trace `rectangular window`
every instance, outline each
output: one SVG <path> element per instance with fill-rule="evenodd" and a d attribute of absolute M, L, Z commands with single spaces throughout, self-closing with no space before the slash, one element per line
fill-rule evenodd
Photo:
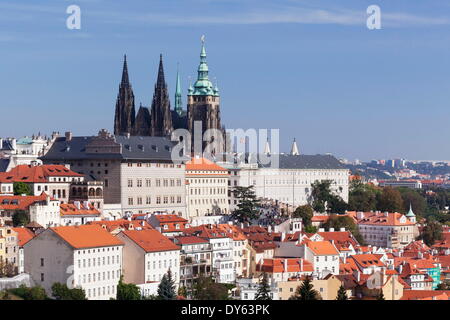
<path fill-rule="evenodd" d="M 147 196 L 146 199 L 146 204 L 151 204 L 151 196 Z"/>
<path fill-rule="evenodd" d="M 151 187 L 151 179 L 146 179 L 146 187 Z"/>
<path fill-rule="evenodd" d="M 134 198 L 130 197 L 128 199 L 128 205 L 133 205 L 133 199 Z"/>
<path fill-rule="evenodd" d="M 142 205 L 142 197 L 138 197 L 137 199 L 137 203 L 138 205 Z"/>
<path fill-rule="evenodd" d="M 137 179 L 137 187 L 142 187 L 142 179 Z"/>
<path fill-rule="evenodd" d="M 133 187 L 133 180 L 132 179 L 128 179 L 128 187 Z"/>

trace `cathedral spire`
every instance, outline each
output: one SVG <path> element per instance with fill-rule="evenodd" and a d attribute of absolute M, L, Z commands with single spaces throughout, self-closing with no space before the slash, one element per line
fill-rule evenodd
<path fill-rule="evenodd" d="M 298 147 L 296 141 L 295 137 L 291 148 L 291 155 L 299 155 L 299 152 Z"/>
<path fill-rule="evenodd" d="M 127 62 L 126 55 L 124 55 L 124 60 L 123 64 L 122 77 L 116 102 L 115 114 L 114 123 L 114 134 L 119 135 L 127 134 L 131 134 L 134 132 L 135 118 L 135 113 L 134 96 L 132 88 L 129 79 Z"/>
<path fill-rule="evenodd" d="M 169 97 L 167 85 L 165 81 L 164 70 L 163 66 L 162 53 L 160 57 L 157 81 L 155 85 L 154 93 L 151 108 L 151 136 L 169 136 L 173 129 Z"/>
<path fill-rule="evenodd" d="M 178 64 L 177 66 L 177 77 L 176 81 L 175 100 L 175 110 L 181 117 L 182 113 L 182 97 L 181 84 Z"/>
<path fill-rule="evenodd" d="M 164 88 L 166 85 L 164 73 L 163 62 L 162 58 L 162 54 L 160 54 L 160 59 L 158 73 L 156 86 L 162 88 Z"/>
<path fill-rule="evenodd" d="M 124 58 L 123 69 L 122 76 L 121 85 L 129 85 L 129 79 L 127 63 L 127 58 L 125 53 Z"/>

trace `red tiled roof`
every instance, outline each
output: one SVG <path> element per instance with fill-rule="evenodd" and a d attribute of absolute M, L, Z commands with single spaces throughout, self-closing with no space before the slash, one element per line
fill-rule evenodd
<path fill-rule="evenodd" d="M 306 244 L 310 250 L 316 255 L 339 255 L 339 253 L 332 243 L 328 241 L 310 241 Z"/>
<path fill-rule="evenodd" d="M 27 228 L 23 227 L 14 227 L 16 228 L 11 228 L 18 234 L 19 246 L 21 247 L 33 238 L 35 235 L 32 231 Z"/>
<path fill-rule="evenodd" d="M 224 168 L 205 158 L 194 158 L 186 163 L 186 171 L 219 171 L 224 172 L 220 174 L 228 174 L 228 170 Z"/>
<path fill-rule="evenodd" d="M 0 209 L 7 210 L 28 210 L 29 206 L 35 203 L 43 201 L 46 201 L 47 197 L 47 193 L 46 195 L 44 191 L 41 195 L 37 196 L 0 196 Z M 51 198 L 49 199 L 53 200 L 55 199 Z"/>
<path fill-rule="evenodd" d="M 18 165 L 9 171 L 0 173 L 0 182 L 22 182 L 31 183 L 48 182 L 48 177 L 82 177 L 82 175 L 71 170 L 67 168 L 63 165 L 42 165 L 38 166 L 28 165 Z"/>
<path fill-rule="evenodd" d="M 78 207 L 73 203 L 67 203 L 65 204 L 60 204 L 60 209 L 61 216 L 71 215 L 69 216 L 78 215 L 91 215 L 100 216 L 100 212 L 93 206 L 89 203 L 89 208 L 84 207 L 84 206 L 81 202 L 79 210 Z"/>
<path fill-rule="evenodd" d="M 91 225 L 69 226 L 53 227 L 50 228 L 52 231 L 68 243 L 75 249 L 90 248 L 99 247 L 114 246 L 123 245 L 121 241 L 102 228 L 98 225 L 93 224 Z"/>
<path fill-rule="evenodd" d="M 156 230 L 144 229 L 146 230 L 130 230 L 122 231 L 123 234 L 142 248 L 146 252 L 154 252 L 165 251 L 180 250 L 180 247 L 176 245 L 168 238 Z"/>
<path fill-rule="evenodd" d="M 208 241 L 203 238 L 198 237 L 194 236 L 176 236 L 175 238 L 174 236 L 175 242 L 176 243 L 181 245 L 188 244 L 193 244 L 208 243 Z"/>
<path fill-rule="evenodd" d="M 265 272 L 270 273 L 296 272 L 313 272 L 313 265 L 309 261 L 299 258 L 275 258 L 271 259 L 264 259 L 263 262 L 257 265 L 257 271 Z M 287 270 L 285 270 L 285 261 L 286 263 Z"/>
<path fill-rule="evenodd" d="M 405 216 L 405 221 L 403 224 L 400 220 L 404 215 L 400 213 L 394 212 L 396 213 L 390 213 L 386 214 L 381 212 L 378 213 L 374 212 L 365 212 L 363 218 L 357 221 L 358 224 L 373 225 L 387 225 L 391 226 L 412 225 L 416 224 L 412 222 Z"/>

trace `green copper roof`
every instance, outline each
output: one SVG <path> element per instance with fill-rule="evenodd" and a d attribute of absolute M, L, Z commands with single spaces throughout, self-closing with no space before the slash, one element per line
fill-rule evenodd
<path fill-rule="evenodd" d="M 182 112 L 183 114 L 182 105 L 182 100 L 181 83 L 178 68 L 177 69 L 177 78 L 176 82 L 175 99 L 175 106 L 174 108 L 177 113 L 181 116 Z"/>
<path fill-rule="evenodd" d="M 412 207 L 410 203 L 410 208 L 406 216 L 407 217 L 415 217 L 415 215 L 412 209 Z"/>
<path fill-rule="evenodd" d="M 203 96 L 208 95 L 215 96 L 219 96 L 219 91 L 217 87 L 218 86 L 214 87 L 208 77 L 208 72 L 209 72 L 207 63 L 206 58 L 206 50 L 204 44 L 204 40 L 202 36 L 202 45 L 200 57 L 200 63 L 198 69 L 198 76 L 197 80 L 194 84 L 194 86 L 189 88 L 188 93 L 190 95 L 198 95 Z"/>

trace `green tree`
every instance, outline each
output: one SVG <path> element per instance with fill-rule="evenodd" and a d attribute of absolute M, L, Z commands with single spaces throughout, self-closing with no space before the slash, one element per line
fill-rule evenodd
<path fill-rule="evenodd" d="M 311 197 L 310 201 L 314 210 L 317 212 L 325 212 L 327 209 L 326 205 L 328 200 L 330 200 L 331 196 L 331 180 L 325 180 L 323 181 L 315 181 L 315 182 L 311 184 L 312 191 L 311 192 Z"/>
<path fill-rule="evenodd" d="M 338 290 L 336 300 L 348 300 L 347 292 L 346 291 L 343 285 L 341 285 Z"/>
<path fill-rule="evenodd" d="M 313 287 L 310 276 L 309 278 L 308 276 L 297 289 L 294 295 L 289 298 L 291 300 L 322 300 L 321 296 L 320 295 Z"/>
<path fill-rule="evenodd" d="M 442 240 L 442 225 L 438 222 L 431 219 L 429 219 L 426 225 L 423 229 L 421 234 L 420 237 L 424 242 L 427 246 L 431 246 L 438 240 Z"/>
<path fill-rule="evenodd" d="M 318 230 L 318 228 L 314 226 L 310 225 L 311 226 L 307 226 L 303 228 L 304 232 L 309 233 L 316 233 Z"/>
<path fill-rule="evenodd" d="M 22 195 L 24 194 L 30 196 L 28 195 L 32 195 L 32 191 L 30 186 L 27 184 L 23 182 L 14 182 L 13 185 L 13 189 L 14 195 Z"/>
<path fill-rule="evenodd" d="M 187 293 L 187 288 L 184 286 L 180 286 L 178 289 L 178 296 L 180 296 L 186 298 L 187 298 L 188 292 Z"/>
<path fill-rule="evenodd" d="M 256 219 L 259 211 L 258 208 L 260 204 L 259 199 L 258 201 L 254 190 L 254 186 L 245 187 L 239 186 L 233 189 L 234 196 L 238 199 L 237 209 L 233 211 L 231 215 L 233 219 L 234 219 L 242 223 L 245 222 L 251 222 L 251 220 Z"/>
<path fill-rule="evenodd" d="M 314 212 L 313 208 L 310 205 L 306 204 L 308 205 L 303 205 L 296 208 L 292 215 L 295 218 L 301 218 L 302 220 L 302 224 L 305 226 L 311 226 L 311 220 L 313 216 Z"/>
<path fill-rule="evenodd" d="M 349 194 L 349 198 L 348 209 L 354 211 L 361 211 L 365 212 L 374 211 L 377 209 L 377 194 L 381 192 L 372 185 L 363 183 L 359 180 L 354 180 L 350 183 Z"/>
<path fill-rule="evenodd" d="M 13 220 L 13 226 L 15 227 L 26 226 L 30 221 L 28 213 L 22 210 L 18 210 L 13 213 L 12 222 Z"/>
<path fill-rule="evenodd" d="M 116 299 L 119 300 L 141 300 L 141 295 L 139 287 L 138 287 L 134 284 L 128 284 L 123 282 L 123 277 L 122 275 L 117 286 L 117 290 Z"/>
<path fill-rule="evenodd" d="M 270 287 L 268 282 L 268 278 L 266 273 L 263 273 L 259 283 L 258 289 L 255 298 L 255 300 L 272 300 L 270 296 Z"/>
<path fill-rule="evenodd" d="M 163 275 L 163 277 L 158 287 L 158 291 L 157 291 L 159 299 L 162 300 L 174 300 L 176 299 L 176 295 L 174 282 L 172 278 L 172 274 L 170 268 L 167 273 Z"/>
<path fill-rule="evenodd" d="M 377 197 L 377 207 L 379 211 L 386 212 L 384 211 L 391 212 L 404 212 L 403 204 L 403 200 L 401 194 L 397 189 L 390 187 L 385 187 L 382 191 Z"/>
<path fill-rule="evenodd" d="M 42 287 L 38 286 L 32 287 L 31 288 L 24 286 L 26 285 L 22 285 L 17 288 L 7 290 L 12 294 L 21 298 L 25 300 L 45 300 L 49 299 L 45 291 Z"/>
<path fill-rule="evenodd" d="M 342 200 L 342 198 L 335 194 L 331 190 L 331 180 L 324 180 L 322 181 L 316 181 L 311 184 L 312 189 L 311 194 L 309 201 L 311 204 L 313 209 L 318 212 L 335 212 L 342 213 L 347 210 L 348 206 L 346 202 Z"/>
<path fill-rule="evenodd" d="M 196 300 L 229 300 L 228 288 L 225 284 L 217 283 L 210 277 L 200 276 L 195 282 L 193 286 L 193 298 Z"/>
<path fill-rule="evenodd" d="M 57 282 L 53 284 L 51 288 L 52 292 L 52 296 L 57 300 L 87 300 L 84 289 L 79 288 L 75 288 L 69 289 L 66 284 L 62 284 Z"/>
<path fill-rule="evenodd" d="M 425 197 L 421 195 L 418 191 L 408 188 L 400 188 L 398 189 L 401 194 L 401 195 L 403 202 L 403 209 L 404 209 L 403 213 L 405 213 L 409 210 L 410 204 L 416 216 L 417 215 L 422 216 L 425 212 L 427 208 L 427 202 Z"/>

